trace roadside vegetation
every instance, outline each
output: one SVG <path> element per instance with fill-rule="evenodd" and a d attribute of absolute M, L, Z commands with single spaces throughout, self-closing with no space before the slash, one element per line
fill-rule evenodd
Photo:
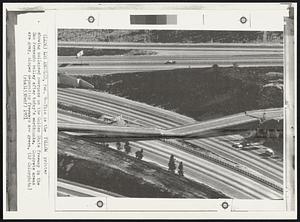
<path fill-rule="evenodd" d="M 99 30 L 77 29 L 58 29 L 58 41 L 76 41 L 99 42 L 133 42 L 156 43 L 214 43 L 212 42 L 221 43 L 260 43 L 264 42 L 271 43 L 279 43 L 283 41 L 283 32 L 274 32 L 252 31 L 213 31 L 171 30 Z"/>
<path fill-rule="evenodd" d="M 122 55 L 151 55 L 158 54 L 154 51 L 148 50 L 128 49 L 109 49 L 89 48 L 81 48 L 63 47 L 58 47 L 58 52 L 57 50 L 58 56 L 73 56 L 75 57 L 78 52 L 82 50 L 83 50 L 84 54 L 84 56 L 103 56 Z"/>

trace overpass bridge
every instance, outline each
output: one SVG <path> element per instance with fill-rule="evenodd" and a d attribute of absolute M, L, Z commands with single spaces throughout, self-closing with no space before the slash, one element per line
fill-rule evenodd
<path fill-rule="evenodd" d="M 282 108 L 273 109 L 257 110 L 233 115 L 201 122 L 197 122 L 192 124 L 166 129 L 143 127 L 111 126 L 86 123 L 75 123 L 59 122 L 58 126 L 58 130 L 67 132 L 72 135 L 87 138 L 91 138 L 106 142 L 129 140 L 145 140 L 168 139 L 193 139 L 227 135 L 235 134 L 259 128 L 261 121 L 261 117 L 265 115 L 266 119 L 265 122 L 275 119 L 283 119 L 283 112 Z"/>

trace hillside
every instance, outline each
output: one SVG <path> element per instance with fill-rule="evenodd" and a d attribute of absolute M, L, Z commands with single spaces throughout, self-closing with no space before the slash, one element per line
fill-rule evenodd
<path fill-rule="evenodd" d="M 58 177 L 112 192 L 129 197 L 159 198 L 229 198 L 225 195 L 204 184 L 179 176 L 167 171 L 156 165 L 137 159 L 122 152 L 105 147 L 105 146 L 86 141 L 63 133 L 58 133 Z"/>
<path fill-rule="evenodd" d="M 180 113 L 199 120 L 209 119 L 219 117 L 249 110 L 277 107 L 283 107 L 283 90 L 276 87 L 263 87 L 270 81 L 274 81 L 266 73 L 273 71 L 278 72 L 282 72 L 282 67 L 213 67 L 211 68 L 182 69 L 122 74 L 117 74 L 102 76 L 78 76 L 81 78 L 93 84 L 96 90 L 104 91 L 134 100 L 157 106 Z"/>
<path fill-rule="evenodd" d="M 157 43 L 207 43 L 211 42 L 224 43 L 262 43 L 260 42 L 278 43 L 283 41 L 283 32 L 266 32 L 264 37 L 264 32 L 260 31 L 211 31 L 169 30 L 103 30 L 99 29 L 95 30 L 83 29 L 58 29 L 58 41 L 76 41 L 99 42 L 134 42 Z"/>

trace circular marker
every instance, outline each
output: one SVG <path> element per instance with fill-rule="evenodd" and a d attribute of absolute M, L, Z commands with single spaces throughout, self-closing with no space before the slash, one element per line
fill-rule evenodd
<path fill-rule="evenodd" d="M 100 208 L 102 208 L 104 204 L 100 199 L 99 201 L 97 201 L 96 205 Z"/>
<path fill-rule="evenodd" d="M 222 206 L 223 209 L 227 209 L 229 206 L 230 205 L 226 202 L 223 202 L 221 206 Z"/>
<path fill-rule="evenodd" d="M 91 23 L 92 23 L 96 20 L 95 19 L 93 16 L 89 16 L 88 18 L 88 22 Z"/>
<path fill-rule="evenodd" d="M 243 17 L 240 18 L 240 22 L 243 24 L 247 22 L 247 18 L 243 16 Z"/>

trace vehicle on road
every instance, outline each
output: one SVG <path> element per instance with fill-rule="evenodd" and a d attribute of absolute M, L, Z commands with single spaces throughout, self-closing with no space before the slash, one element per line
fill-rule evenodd
<path fill-rule="evenodd" d="M 264 154 L 269 157 L 275 156 L 274 155 L 274 151 L 272 149 L 268 148 L 267 148 Z"/>
<path fill-rule="evenodd" d="M 244 141 L 240 142 L 237 142 L 232 145 L 234 148 L 243 148 L 252 147 L 254 144 Z"/>
<path fill-rule="evenodd" d="M 234 143 L 232 146 L 232 147 L 237 148 L 243 148 L 244 147 L 242 143 Z"/>
<path fill-rule="evenodd" d="M 163 64 L 176 64 L 176 61 L 172 60 L 168 60 Z"/>
<path fill-rule="evenodd" d="M 105 115 L 102 116 L 103 121 L 104 121 L 108 124 L 114 124 L 114 123 L 118 125 L 119 126 L 127 126 L 127 121 L 123 119 L 122 115 L 114 117 Z"/>

